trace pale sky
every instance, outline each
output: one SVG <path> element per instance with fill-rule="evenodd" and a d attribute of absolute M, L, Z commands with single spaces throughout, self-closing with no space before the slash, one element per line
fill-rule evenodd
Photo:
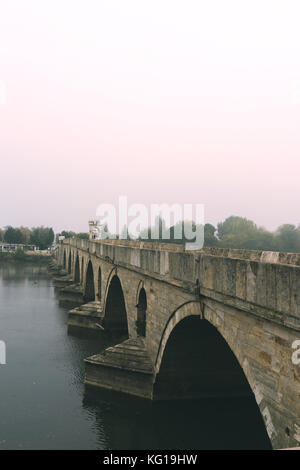
<path fill-rule="evenodd" d="M 162 0 L 71 0 L 0 0 L 0 198 L 1 202 L 0 225 L 48 225 L 60 230 L 88 231 L 88 219 L 94 218 L 98 204 L 115 202 L 119 195 L 127 195 L 131 203 L 204 203 L 206 221 L 215 224 L 231 215 L 244 216 L 272 230 L 282 223 L 300 224 L 300 50 L 300 1 Z"/>

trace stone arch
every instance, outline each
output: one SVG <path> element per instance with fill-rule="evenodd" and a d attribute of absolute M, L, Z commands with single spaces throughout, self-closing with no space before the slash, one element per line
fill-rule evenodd
<path fill-rule="evenodd" d="M 88 302 L 95 301 L 95 294 L 94 275 L 94 271 L 92 262 L 89 260 L 86 271 L 85 281 L 84 296 L 84 301 L 88 303 Z"/>
<path fill-rule="evenodd" d="M 144 280 L 140 280 L 138 286 L 136 293 L 136 304 L 138 304 L 139 295 L 142 288 L 144 288 Z"/>
<path fill-rule="evenodd" d="M 79 256 L 77 253 L 75 264 L 75 269 L 74 278 L 76 284 L 80 283 L 80 269 L 79 260 Z"/>
<path fill-rule="evenodd" d="M 72 254 L 70 249 L 68 260 L 68 273 L 71 274 L 72 268 Z"/>
<path fill-rule="evenodd" d="M 155 369 L 157 373 L 160 369 L 160 367 L 164 351 L 169 337 L 172 331 L 177 324 L 186 317 L 194 315 L 198 316 L 202 318 L 201 306 L 200 302 L 187 302 L 174 311 L 170 317 L 166 325 L 162 334 L 156 359 L 155 364 Z"/>
<path fill-rule="evenodd" d="M 146 291 L 142 283 L 139 287 L 138 297 L 137 306 L 136 304 L 137 310 L 137 319 L 136 323 L 137 329 L 137 335 L 143 337 L 147 336 L 146 335 L 146 322 L 147 302 L 147 298 Z"/>
<path fill-rule="evenodd" d="M 120 279 L 117 274 L 115 269 L 113 269 L 110 275 L 108 284 L 107 285 L 106 297 L 105 306 L 104 327 L 109 331 L 116 331 L 124 336 L 128 337 L 128 327 L 127 314 L 124 294 Z"/>
<path fill-rule="evenodd" d="M 218 324 L 214 325 L 211 319 L 204 318 L 201 302 L 189 302 L 179 307 L 171 316 L 163 332 L 156 359 L 155 368 L 155 381 L 153 391 L 153 399 L 212 398 L 245 398 L 253 410 L 253 418 L 256 424 L 259 434 L 267 447 L 271 447 L 266 424 L 263 418 L 249 372 L 240 361 L 240 356 L 237 351 L 238 345 L 234 348 L 220 330 Z"/>
<path fill-rule="evenodd" d="M 104 303 L 104 310 L 105 310 L 108 293 L 109 288 L 111 281 L 115 274 L 116 275 L 117 275 L 117 271 L 116 267 L 113 267 L 109 273 L 107 277 L 106 286 L 105 286 Z"/>

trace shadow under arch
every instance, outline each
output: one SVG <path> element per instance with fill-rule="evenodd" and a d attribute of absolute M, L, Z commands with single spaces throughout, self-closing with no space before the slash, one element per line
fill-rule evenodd
<path fill-rule="evenodd" d="M 84 293 L 84 301 L 87 303 L 93 301 L 95 301 L 95 292 L 94 279 L 94 275 L 93 266 L 91 260 L 89 260 L 86 272 L 85 286 Z"/>
<path fill-rule="evenodd" d="M 66 269 L 66 252 L 64 249 L 63 258 L 63 268 Z"/>
<path fill-rule="evenodd" d="M 137 335 L 140 336 L 145 337 L 146 335 L 146 323 L 147 301 L 147 297 L 146 292 L 144 287 L 142 287 L 139 292 L 137 307 Z"/>
<path fill-rule="evenodd" d="M 75 268 L 75 275 L 74 277 L 75 283 L 80 283 L 80 273 L 79 258 L 78 253 L 76 257 Z"/>
<path fill-rule="evenodd" d="M 72 258 L 71 251 L 70 251 L 68 259 L 68 273 L 71 274 L 72 266 Z"/>
<path fill-rule="evenodd" d="M 119 277 L 114 273 L 111 278 L 108 287 L 105 305 L 104 328 L 111 332 L 116 332 L 127 337 L 128 337 L 128 328 L 127 315 L 124 295 L 121 283 Z"/>
<path fill-rule="evenodd" d="M 84 258 L 82 255 L 81 264 L 81 283 L 83 286 L 84 278 Z"/>
<path fill-rule="evenodd" d="M 237 403 L 244 403 L 241 409 L 245 416 L 242 432 L 247 432 L 246 427 L 252 430 L 254 445 L 263 448 L 271 449 L 271 445 L 261 413 L 253 392 L 245 374 L 235 355 L 222 335 L 209 321 L 202 319 L 200 315 L 186 315 L 177 322 L 173 320 L 173 325 L 170 325 L 169 331 L 165 330 L 165 337 L 161 343 L 156 366 L 156 377 L 153 390 L 153 400 L 175 400 L 190 399 L 200 401 L 207 400 L 225 403 L 227 415 L 235 417 L 240 427 L 243 416 L 236 417 L 236 409 Z M 216 427 L 221 423 L 215 423 Z"/>
<path fill-rule="evenodd" d="M 102 275 L 101 268 L 99 265 L 98 272 L 98 290 L 97 297 L 98 295 L 98 300 L 101 301 L 102 295 Z"/>

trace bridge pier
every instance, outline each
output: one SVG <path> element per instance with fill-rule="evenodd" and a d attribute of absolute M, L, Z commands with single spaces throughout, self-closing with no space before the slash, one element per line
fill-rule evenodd
<path fill-rule="evenodd" d="M 73 307 L 82 305 L 84 303 L 83 294 L 83 290 L 80 284 L 70 284 L 65 287 L 61 288 L 59 294 L 59 300 L 60 304 L 65 306 L 68 305 Z"/>
<path fill-rule="evenodd" d="M 80 328 L 81 329 L 97 331 L 103 331 L 103 327 L 102 325 L 104 316 L 102 307 L 101 302 L 93 301 L 70 310 L 68 314 L 68 327 L 69 331 L 76 328 L 76 329 Z"/>
<path fill-rule="evenodd" d="M 53 279 L 53 286 L 61 289 L 67 286 L 69 286 L 73 284 L 74 282 L 73 278 L 70 275 L 66 274 L 61 274 L 58 276 L 54 276 Z"/>
<path fill-rule="evenodd" d="M 147 352 L 144 340 L 141 338 L 129 339 L 120 344 L 108 348 L 101 353 L 85 359 L 85 384 L 125 393 L 148 399 L 152 399 L 153 389 L 153 366 Z"/>
<path fill-rule="evenodd" d="M 149 399 L 154 401 L 171 400 L 189 400 L 205 398 L 238 398 L 245 397 L 254 398 L 248 383 L 237 362 L 229 349 L 224 348 L 224 343 L 221 339 L 216 337 L 215 329 L 206 321 L 197 316 L 187 317 L 169 341 L 167 350 L 164 355 L 164 359 L 159 371 L 155 371 L 151 358 L 147 350 L 145 338 L 141 337 L 128 339 L 121 343 L 110 347 L 100 353 L 85 359 L 85 383 L 89 385 L 113 390 Z M 215 347 L 213 351 L 209 348 L 212 338 L 215 343 Z M 210 355 L 206 354 L 210 350 Z"/>

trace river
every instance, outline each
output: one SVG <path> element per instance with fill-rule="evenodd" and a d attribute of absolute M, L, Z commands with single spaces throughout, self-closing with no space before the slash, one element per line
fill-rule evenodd
<path fill-rule="evenodd" d="M 7 364 L 0 366 L 0 449 L 186 449 L 229 449 L 268 448 L 265 439 L 257 430 L 253 409 L 243 400 L 205 400 L 189 402 L 154 403 L 99 389 L 86 389 L 83 383 L 84 373 L 84 358 L 101 351 L 105 346 L 107 340 L 104 335 L 97 339 L 68 335 L 66 323 L 67 319 L 67 309 L 59 306 L 57 295 L 45 267 L 25 264 L 0 264 L 0 339 L 6 343 Z"/>

